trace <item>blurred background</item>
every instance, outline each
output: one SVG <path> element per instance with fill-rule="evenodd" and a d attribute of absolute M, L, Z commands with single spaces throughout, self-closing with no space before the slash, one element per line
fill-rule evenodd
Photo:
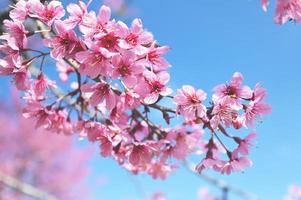
<path fill-rule="evenodd" d="M 254 85 L 259 81 L 268 91 L 268 102 L 273 106 L 273 113 L 265 118 L 263 123 L 257 126 L 258 138 L 257 147 L 252 150 L 251 155 L 254 165 L 243 173 L 238 173 L 227 176 L 208 171 L 207 173 L 242 189 L 255 194 L 262 199 L 269 200 L 283 199 L 290 184 L 301 184 L 300 124 L 301 120 L 301 113 L 300 101 L 301 93 L 300 60 L 301 41 L 300 43 L 301 29 L 299 24 L 288 23 L 283 26 L 276 25 L 273 21 L 274 9 L 274 2 L 272 1 L 267 12 L 262 11 L 259 0 L 227 1 L 217 0 L 179 1 L 163 0 L 143 1 L 139 0 L 123 1 L 105 0 L 104 4 L 111 5 L 114 11 L 114 18 L 125 20 L 128 24 L 135 18 L 141 18 L 146 28 L 153 33 L 160 44 L 170 46 L 172 50 L 166 57 L 172 65 L 170 69 L 171 77 L 170 86 L 175 90 L 185 84 L 190 84 L 205 91 L 210 95 L 213 87 L 218 84 L 228 81 L 234 72 L 239 71 L 243 74 L 248 85 Z M 73 167 L 80 165 L 86 173 L 79 182 L 79 188 L 84 189 L 87 193 L 75 189 L 78 185 L 72 184 L 63 191 L 73 191 L 72 193 L 89 194 L 89 196 L 73 197 L 73 199 L 110 200 L 140 200 L 156 192 L 164 192 L 170 200 L 198 200 L 197 190 L 204 185 L 219 197 L 221 191 L 182 167 L 174 173 L 165 181 L 154 180 L 146 175 L 132 176 L 111 159 L 104 159 L 99 156 L 97 145 L 92 145 L 74 138 L 73 145 L 73 150 L 92 148 L 95 152 L 92 157 L 86 156 L 84 160 L 71 163 Z M 0 85 L 1 115 L 5 120 L 0 121 L 0 135 L 10 132 L 2 128 L 8 123 L 15 123 L 20 128 L 15 112 L 3 105 L 14 105 L 11 94 L 11 80 L 5 77 L 0 77 Z M 11 155 L 14 145 L 0 150 L 0 170 L 5 164 L 5 157 Z M 59 183 L 67 178 L 55 175 L 55 179 L 45 178 L 53 184 Z M 94 0 L 89 9 L 98 10 L 103 2 Z M 21 135 L 27 132 L 23 129 L 10 130 L 11 133 L 18 131 Z M 7 7 L 8 1 L 1 0 L 0 4 L 1 8 Z M 52 171 L 46 172 L 50 177 L 55 172 L 59 172 L 59 167 Z M 45 184 L 45 191 L 53 192 L 49 185 Z M 76 0 L 63 0 L 64 6 Z M 241 199 L 230 193 L 229 199 Z M 13 136 L 8 136 L 9 143 L 14 143 Z M 50 155 L 56 156 L 60 152 L 53 150 Z M 4 186 L 0 185 L 0 191 L 5 191 Z M 45 143 L 50 142 L 47 135 Z M 0 144 L 5 140 L 0 137 Z M 58 199 L 68 199 L 62 196 Z M 33 132 L 31 138 L 36 137 Z"/>

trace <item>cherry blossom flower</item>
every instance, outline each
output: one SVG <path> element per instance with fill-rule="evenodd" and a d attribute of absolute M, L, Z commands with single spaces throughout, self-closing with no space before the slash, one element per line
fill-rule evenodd
<path fill-rule="evenodd" d="M 135 51 L 140 54 L 144 51 L 145 52 L 147 48 L 141 46 L 143 46 L 154 43 L 153 42 L 153 35 L 149 32 L 143 30 L 143 25 L 141 20 L 139 19 L 134 19 L 132 23 L 132 24 L 131 28 L 128 28 L 127 25 L 122 22 L 118 22 L 118 28 L 119 28 L 118 32 L 121 37 L 125 40 L 121 40 L 119 44 L 120 47 L 126 49 L 130 49 L 135 48 Z"/>
<path fill-rule="evenodd" d="M 63 7 L 61 2 L 55 0 L 50 2 L 49 4 L 43 4 L 38 0 L 34 0 L 30 2 L 30 9 L 31 13 L 30 15 L 31 17 L 35 17 L 39 19 L 43 22 L 49 26 L 51 26 L 55 20 L 59 20 L 60 19 L 65 15 L 65 11 Z"/>
<path fill-rule="evenodd" d="M 81 63 L 80 72 L 84 74 L 88 75 L 92 78 L 95 78 L 100 75 L 107 76 L 111 73 L 112 66 L 109 59 L 110 58 L 114 55 L 104 48 L 100 47 L 96 45 L 93 45 L 90 47 L 91 51 L 88 50 L 79 52 L 76 55 L 76 59 Z"/>
<path fill-rule="evenodd" d="M 26 34 L 28 34 L 28 31 L 27 31 L 22 23 L 23 22 L 15 22 L 8 20 L 4 20 L 3 22 L 4 26 L 7 30 L 9 34 L 10 35 L 4 35 L 0 36 L 0 39 L 8 41 L 7 42 L 8 46 L 15 50 L 19 50 L 27 47 L 27 39 Z"/>
<path fill-rule="evenodd" d="M 146 55 L 147 55 L 147 60 L 150 65 L 153 66 L 154 70 L 159 71 L 167 69 L 170 65 L 162 56 L 163 55 L 167 53 L 170 49 L 170 48 L 166 46 L 158 47 L 155 42 L 153 42 Z"/>
<path fill-rule="evenodd" d="M 92 92 L 92 94 L 90 98 L 89 99 L 91 106 L 96 106 L 102 102 L 105 102 L 108 109 L 113 109 L 115 106 L 116 102 L 116 98 L 114 93 L 108 84 L 102 83 L 98 83 L 96 84 L 88 84 L 82 85 L 82 91 L 85 92 Z"/>
<path fill-rule="evenodd" d="M 163 72 L 156 74 L 150 71 L 145 71 L 143 74 L 145 78 L 146 82 L 148 86 L 148 90 L 149 92 L 145 98 L 144 97 L 144 102 L 147 104 L 152 104 L 156 102 L 158 100 L 159 96 L 159 95 L 166 96 L 172 93 L 172 91 L 171 89 L 166 87 L 165 84 L 169 81 L 170 77 L 168 73 L 164 72 Z M 146 89 L 145 87 L 144 90 Z"/>
<path fill-rule="evenodd" d="M 206 114 L 206 108 L 202 103 L 206 98 L 207 97 L 206 93 L 202 90 L 198 90 L 196 91 L 192 86 L 188 85 L 184 85 L 182 88 L 177 91 L 177 95 L 173 98 L 174 101 L 177 105 L 177 112 L 181 113 L 185 118 L 189 120 L 194 119 L 197 117 L 203 118 Z"/>
<path fill-rule="evenodd" d="M 64 23 L 67 29 L 73 29 L 76 25 L 81 24 L 82 24 L 84 15 L 88 13 L 87 9 L 87 5 L 84 2 L 80 1 L 77 3 L 79 4 L 71 3 L 67 6 L 67 10 L 70 15 L 65 21 L 64 19 Z"/>
<path fill-rule="evenodd" d="M 126 51 L 121 55 L 117 55 L 113 56 L 112 61 L 114 68 L 112 75 L 112 78 L 116 79 L 120 76 L 122 77 L 125 85 L 130 88 L 137 84 L 138 81 L 136 77 L 144 71 L 144 67 L 140 64 L 139 63 L 135 63 L 135 59 L 136 57 L 134 53 L 130 51 Z"/>
<path fill-rule="evenodd" d="M 55 24 L 55 28 L 57 32 L 57 36 L 51 39 L 45 41 L 48 47 L 52 48 L 51 52 L 51 56 L 56 59 L 60 59 L 64 57 L 69 58 L 74 55 L 78 52 L 83 50 L 84 49 L 84 45 L 77 39 L 76 33 L 72 30 L 70 30 L 66 29 L 63 21 L 56 21 Z"/>

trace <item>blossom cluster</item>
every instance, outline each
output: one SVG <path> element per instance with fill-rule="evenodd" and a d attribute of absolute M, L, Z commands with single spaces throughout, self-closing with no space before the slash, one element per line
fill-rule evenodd
<path fill-rule="evenodd" d="M 292 20 L 299 23 L 300 21 L 301 23 L 301 1 L 299 0 L 277 0 L 276 3 L 276 11 L 274 19 L 277 24 L 283 24 L 287 22 Z M 261 0 L 263 10 L 266 11 L 267 11 L 267 9 L 269 2 L 268 0 Z"/>
<path fill-rule="evenodd" d="M 134 173 L 145 172 L 155 178 L 163 179 L 178 167 L 179 161 L 186 159 L 191 153 L 198 152 L 205 156 L 197 166 L 199 172 L 207 168 L 211 168 L 219 172 L 229 174 L 234 171 L 241 171 L 252 164 L 247 157 L 255 135 L 255 130 L 246 136 L 229 134 L 227 128 L 237 129 L 248 128 L 254 129 L 255 123 L 261 116 L 270 112 L 271 108 L 265 103 L 266 91 L 257 83 L 253 89 L 243 84 L 243 75 L 236 71 L 229 83 L 219 85 L 214 88 L 214 94 L 209 101 L 209 106 L 204 106 L 208 94 L 187 84 L 178 90 L 176 95 L 172 96 L 172 91 L 168 86 L 170 76 L 168 72 L 170 65 L 164 56 L 171 48 L 160 45 L 154 38 L 153 34 L 145 29 L 140 19 L 134 19 L 130 27 L 124 23 L 111 18 L 111 9 L 103 5 L 97 13 L 89 10 L 85 2 L 72 3 L 67 6 L 68 17 L 64 17 L 66 12 L 61 3 L 55 0 L 44 4 L 37 0 L 19 0 L 10 12 L 11 20 L 4 20 L 4 26 L 8 33 L 1 36 L 1 44 L 0 75 L 12 76 L 17 88 L 23 91 L 23 97 L 26 103 L 23 112 L 25 117 L 35 119 L 37 127 L 68 135 L 76 133 L 92 142 L 98 142 L 102 156 L 114 158 L 119 164 Z M 154 111 L 160 112 L 167 125 L 174 117 L 181 121 L 181 125 L 173 127 L 154 123 Z M 45 74 L 50 70 L 54 71 L 52 66 L 45 66 L 51 58 L 57 64 L 57 77 L 51 79 Z M 172 101 L 177 108 L 164 107 L 162 99 Z M 40 45 L 37 49 L 32 48 L 33 42 Z M 233 143 L 235 148 L 226 147 L 229 142 Z M 66 90 L 62 94 L 60 87 Z M 28 28 L 23 24 L 31 24 Z M 223 139 L 229 140 L 226 144 Z"/>

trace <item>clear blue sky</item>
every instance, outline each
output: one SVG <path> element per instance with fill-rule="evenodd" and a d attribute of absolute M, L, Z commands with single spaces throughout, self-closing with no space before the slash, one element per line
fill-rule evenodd
<path fill-rule="evenodd" d="M 300 99 L 301 95 L 301 67 L 300 46 L 301 25 L 290 23 L 281 27 L 273 23 L 274 5 L 270 7 L 268 13 L 264 13 L 261 9 L 259 0 L 247 0 L 233 1 L 216 0 L 180 1 L 164 0 L 140 1 L 133 1 L 131 6 L 139 10 L 134 17 L 141 17 L 145 25 L 155 36 L 159 42 L 170 46 L 172 50 L 167 56 L 172 66 L 171 71 L 171 85 L 174 90 L 184 84 L 190 84 L 203 89 L 210 94 L 212 87 L 228 80 L 235 71 L 243 72 L 247 83 L 253 85 L 259 80 L 269 91 L 268 101 L 273 107 L 272 115 L 265 117 L 264 124 L 259 124 L 257 130 L 259 135 L 257 147 L 250 153 L 255 165 L 243 173 L 226 176 L 211 173 L 217 177 L 223 179 L 236 186 L 256 194 L 265 200 L 275 200 L 282 199 L 287 190 L 287 186 L 292 183 L 301 183 L 301 156 L 300 145 L 301 135 L 300 131 L 301 117 Z M 144 175 L 132 178 L 111 159 L 102 159 L 96 156 L 91 164 L 93 176 L 88 179 L 94 191 L 94 199 L 112 200 L 141 199 L 137 184 L 147 193 L 158 190 L 166 192 L 170 200 L 196 200 L 196 189 L 207 184 L 188 172 L 183 168 L 170 176 L 166 181 L 155 181 Z M 1 79 L 0 92 L 1 99 L 7 94 L 8 79 Z M 100 186 L 95 185 L 95 179 L 103 174 L 108 178 L 107 184 Z M 236 195 L 231 200 L 240 199 Z"/>

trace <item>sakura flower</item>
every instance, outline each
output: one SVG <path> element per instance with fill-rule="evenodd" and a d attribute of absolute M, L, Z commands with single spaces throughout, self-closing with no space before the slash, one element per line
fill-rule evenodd
<path fill-rule="evenodd" d="M 246 125 L 251 124 L 249 125 L 254 126 L 254 121 L 264 114 L 268 114 L 272 112 L 271 106 L 265 103 L 263 103 L 263 101 L 266 95 L 266 91 L 258 84 L 257 84 L 254 89 L 252 101 L 247 105 L 244 105 L 245 114 L 243 116 L 245 117 L 245 121 Z"/>
<path fill-rule="evenodd" d="M 189 134 L 187 134 L 187 132 L 186 128 L 182 127 L 183 128 L 173 129 L 167 134 L 166 140 L 175 141 L 175 144 L 171 151 L 173 157 L 179 160 L 181 160 L 185 159 L 188 155 L 194 151 L 198 144 L 198 142 L 203 133 L 201 132 L 203 131 L 195 131 Z"/>
<path fill-rule="evenodd" d="M 48 128 L 50 127 L 52 122 L 50 117 L 53 113 L 54 112 L 50 109 L 49 109 L 42 107 L 39 103 L 33 102 L 35 103 L 29 103 L 23 110 L 23 116 L 26 118 L 34 118 L 36 121 L 36 126 L 37 128 L 41 127 Z"/>
<path fill-rule="evenodd" d="M 130 51 L 126 51 L 121 55 L 117 55 L 113 56 L 112 61 L 112 63 L 114 67 L 114 69 L 112 73 L 112 78 L 117 79 L 120 75 L 123 79 L 124 83 L 127 87 L 132 88 L 136 83 L 137 85 L 137 79 L 136 77 L 144 71 L 144 67 L 139 64 L 134 62 L 136 57 L 134 53 Z"/>
<path fill-rule="evenodd" d="M 79 52 L 76 54 L 76 58 L 81 64 L 80 68 L 80 72 L 89 76 L 93 79 L 100 75 L 107 76 L 111 73 L 112 66 L 109 59 L 110 58 L 114 55 L 104 48 L 102 48 L 96 45 L 93 45 L 90 47 L 91 51 L 87 51 L 89 50 Z"/>
<path fill-rule="evenodd" d="M 64 19 L 64 23 L 69 30 L 74 28 L 77 25 L 82 23 L 84 15 L 88 12 L 87 10 L 87 6 L 84 2 L 80 1 L 79 0 L 78 4 L 71 3 L 67 6 L 67 10 L 70 15 L 65 21 Z"/>
<path fill-rule="evenodd" d="M 65 11 L 63 7 L 61 2 L 55 0 L 50 2 L 48 5 L 47 1 L 45 4 L 43 4 L 38 0 L 34 0 L 30 1 L 30 6 L 31 4 L 30 10 L 32 14 L 30 14 L 31 17 L 35 17 L 39 19 L 50 27 L 53 23 L 55 20 L 59 20 L 60 19 L 65 15 Z"/>
<path fill-rule="evenodd" d="M 110 87 L 110 85 L 103 83 L 98 83 L 94 84 L 88 84 L 82 85 L 81 89 L 82 89 L 83 92 L 92 92 L 92 96 L 89 98 L 89 102 L 92 106 L 96 106 L 101 103 L 104 102 L 105 102 L 108 109 L 113 109 L 115 106 L 116 102 L 116 98 L 114 93 Z"/>
<path fill-rule="evenodd" d="M 26 34 L 28 34 L 28 31 L 27 31 L 22 23 L 23 22 L 16 22 L 8 20 L 4 20 L 3 22 L 4 26 L 7 30 L 9 34 L 0 36 L 0 39 L 6 40 L 9 47 L 15 50 L 19 50 L 27 47 L 27 39 Z"/>
<path fill-rule="evenodd" d="M 9 14 L 10 18 L 11 18 L 15 21 L 24 22 L 30 11 L 30 3 L 27 1 L 23 0 L 19 0 L 15 5 L 15 9 L 11 10 Z"/>
<path fill-rule="evenodd" d="M 231 160 L 227 162 L 223 161 L 219 162 L 215 167 L 214 169 L 217 171 L 221 172 L 222 174 L 226 174 L 228 175 L 232 173 L 233 172 L 239 172 L 243 171 L 246 167 L 248 167 L 252 166 L 252 161 L 250 160 L 246 157 L 239 157 L 233 154 Z"/>
<path fill-rule="evenodd" d="M 246 138 L 242 139 L 241 139 L 237 137 L 234 138 L 234 139 L 239 145 L 237 149 L 236 148 L 235 153 L 240 153 L 244 155 L 248 155 L 249 154 L 249 150 L 250 146 L 253 146 L 252 142 L 256 136 L 256 133 L 254 132 L 252 133 L 250 133 Z"/>
<path fill-rule="evenodd" d="M 142 144 L 134 144 L 134 145 L 131 152 L 129 156 L 129 162 L 133 165 L 142 165 L 150 163 L 152 159 L 152 148 L 147 145 L 149 144 L 145 144 L 141 143 Z"/>
<path fill-rule="evenodd" d="M 143 74 L 145 78 L 148 88 L 139 88 L 143 90 L 149 89 L 148 90 L 148 92 L 145 98 L 144 97 L 144 102 L 147 104 L 152 104 L 156 102 L 158 100 L 159 96 L 159 95 L 166 96 L 172 93 L 172 91 L 171 89 L 166 87 L 165 85 L 169 80 L 170 77 L 168 73 L 167 72 L 163 72 L 156 74 L 150 71 L 145 71 Z"/>
<path fill-rule="evenodd" d="M 294 20 L 298 22 L 301 22 L 301 1 L 299 0 L 278 0 L 276 6 L 276 13 L 274 18 L 275 22 L 279 24 L 283 24 L 288 21 L 290 20 Z"/>
<path fill-rule="evenodd" d="M 240 107 L 242 106 L 236 101 L 240 98 L 241 99 L 250 99 L 252 96 L 252 91 L 249 86 L 244 86 L 242 85 L 243 77 L 239 72 L 237 72 L 233 74 L 230 84 L 222 84 L 215 87 L 214 90 L 215 93 L 213 98 L 217 99 L 228 98 L 233 102 L 233 106 Z"/>
<path fill-rule="evenodd" d="M 55 82 L 50 80 L 47 78 L 42 74 L 40 74 L 37 79 L 33 84 L 33 89 L 36 95 L 41 96 L 45 93 L 47 88 L 52 87 L 52 88 L 56 88 L 56 86 Z"/>
<path fill-rule="evenodd" d="M 92 37 L 95 35 L 105 33 L 107 30 L 107 28 L 110 28 L 111 24 L 110 20 L 111 16 L 111 12 L 110 8 L 106 6 L 102 6 L 99 11 L 97 17 L 96 14 L 94 11 L 92 11 L 83 16 L 82 21 L 82 23 L 79 28 L 80 28 L 80 30 L 85 36 L 86 37 Z"/>
<path fill-rule="evenodd" d="M 73 30 L 69 30 L 65 28 L 64 23 L 63 21 L 56 21 L 55 23 L 55 27 L 57 34 L 54 38 L 50 39 L 49 39 L 45 41 L 48 47 L 52 48 L 51 52 L 51 56 L 56 59 L 61 59 L 65 57 L 68 58 L 75 55 L 75 53 L 76 53 L 83 50 L 84 49 L 84 45 L 78 40 L 76 34 Z"/>
<path fill-rule="evenodd" d="M 141 20 L 139 19 L 134 19 L 132 23 L 130 30 L 127 26 L 127 25 L 122 22 L 118 22 L 118 29 L 117 29 L 119 34 L 124 40 L 120 41 L 119 45 L 121 48 L 128 49 L 135 48 L 135 52 L 140 53 L 144 50 L 145 52 L 145 48 L 141 47 L 150 44 L 154 41 L 153 36 L 150 32 L 143 30 L 143 25 Z"/>
<path fill-rule="evenodd" d="M 214 105 L 212 110 L 211 112 L 212 118 L 210 119 L 210 123 L 211 127 L 215 130 L 217 129 L 220 123 L 222 123 L 227 127 L 231 126 L 232 125 L 237 128 L 241 127 L 242 123 L 242 119 L 238 116 L 238 111 L 240 107 L 237 108 L 236 104 L 235 103 L 233 107 L 233 103 L 232 99 L 228 98 L 224 98 L 220 99 L 216 98 L 213 97 L 213 101 Z"/>
<path fill-rule="evenodd" d="M 177 105 L 177 112 L 181 113 L 186 119 L 194 119 L 197 117 L 203 118 L 206 114 L 206 108 L 202 103 L 206 98 L 207 97 L 206 93 L 202 90 L 198 90 L 196 91 L 192 86 L 188 85 L 184 85 L 182 88 L 177 91 L 177 95 L 175 96 L 173 100 Z"/>
<path fill-rule="evenodd" d="M 163 55 L 169 51 L 170 49 L 169 47 L 165 46 L 159 47 L 153 42 L 146 55 L 146 58 L 148 62 L 152 67 L 153 65 L 154 70 L 159 71 L 167 69 L 170 65 L 165 59 L 165 58 L 161 56 Z"/>

